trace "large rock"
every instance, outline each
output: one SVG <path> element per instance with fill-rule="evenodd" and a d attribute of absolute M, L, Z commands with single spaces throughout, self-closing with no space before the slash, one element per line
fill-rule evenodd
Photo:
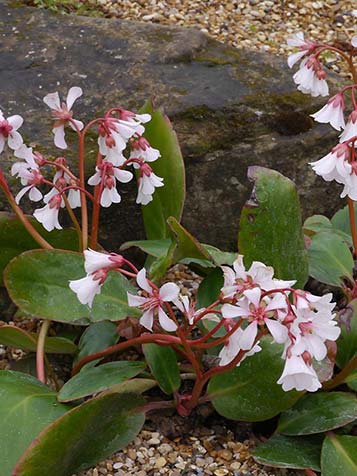
<path fill-rule="evenodd" d="M 23 7 L 15 8 L 0 1 L 0 23 L 1 43 L 0 66 L 0 106 L 6 114 L 21 113 L 25 119 L 23 130 L 25 141 L 38 144 L 41 152 L 61 155 L 53 146 L 48 112 L 42 101 L 44 94 L 58 90 L 63 93 L 72 85 L 80 85 L 86 93 L 76 107 L 76 118 L 87 120 L 113 106 L 138 109 L 151 94 L 156 98 L 156 104 L 164 107 L 178 133 L 187 169 L 187 200 L 182 223 L 202 241 L 230 249 L 235 249 L 240 209 L 249 195 L 251 187 L 246 178 L 247 166 L 257 164 L 273 168 L 293 179 L 298 185 L 305 215 L 316 213 L 330 214 L 341 205 L 336 188 L 315 176 L 307 163 L 323 156 L 336 141 L 336 134 L 328 127 L 314 124 L 309 115 L 324 103 L 324 99 L 316 100 L 297 92 L 284 59 L 267 54 L 230 48 L 195 30 L 133 22 L 51 14 L 47 11 Z M 123 204 L 105 210 L 103 229 L 104 243 L 112 249 L 125 240 L 143 237 L 140 210 L 134 204 L 134 195 L 127 192 Z M 13 158 L 2 155 L 2 166 L 7 167 Z M 91 137 L 90 148 L 95 149 L 95 138 Z"/>

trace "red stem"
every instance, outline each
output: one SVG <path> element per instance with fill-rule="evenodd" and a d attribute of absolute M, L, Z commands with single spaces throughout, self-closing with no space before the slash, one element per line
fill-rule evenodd
<path fill-rule="evenodd" d="M 348 204 L 349 216 L 350 226 L 353 244 L 353 253 L 354 257 L 356 257 L 357 249 L 357 231 L 355 214 L 354 207 L 354 201 L 350 198 L 348 196 Z"/>

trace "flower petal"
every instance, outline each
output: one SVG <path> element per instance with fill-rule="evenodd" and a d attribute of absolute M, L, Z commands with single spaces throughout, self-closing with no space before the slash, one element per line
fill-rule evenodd
<path fill-rule="evenodd" d="M 82 89 L 79 87 L 71 87 L 68 92 L 66 103 L 68 110 L 71 110 L 74 103 L 83 93 Z"/>

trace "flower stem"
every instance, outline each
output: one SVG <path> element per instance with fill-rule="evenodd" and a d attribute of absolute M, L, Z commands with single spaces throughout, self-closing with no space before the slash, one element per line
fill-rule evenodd
<path fill-rule="evenodd" d="M 354 208 L 354 201 L 350 198 L 348 198 L 348 204 L 349 216 L 350 226 L 353 244 L 353 253 L 354 257 L 356 257 L 357 249 L 357 233 L 356 220 Z"/>
<path fill-rule="evenodd" d="M 46 384 L 46 378 L 44 360 L 45 362 L 45 354 L 44 350 L 45 342 L 48 330 L 50 326 L 51 322 L 50 320 L 44 320 L 41 327 L 37 343 L 36 361 L 37 377 L 42 383 Z"/>

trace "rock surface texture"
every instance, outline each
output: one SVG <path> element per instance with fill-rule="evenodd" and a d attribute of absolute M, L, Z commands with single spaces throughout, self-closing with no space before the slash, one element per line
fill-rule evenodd
<path fill-rule="evenodd" d="M 246 177 L 247 166 L 262 165 L 279 171 L 297 183 L 305 216 L 315 213 L 330 215 L 342 205 L 338 196 L 338 188 L 315 176 L 308 163 L 325 155 L 337 141 L 337 134 L 329 127 L 315 124 L 309 116 L 326 102 L 324 98 L 317 100 L 297 92 L 285 60 L 268 54 L 236 49 L 223 45 L 197 30 L 127 21 L 58 15 L 27 7 L 15 7 L 0 1 L 0 34 L 1 42 L 0 67 L 0 107 L 6 115 L 19 113 L 26 119 L 21 131 L 27 144 L 38 145 L 39 150 L 54 157 L 63 154 L 53 148 L 50 115 L 42 101 L 44 94 L 58 90 L 63 94 L 73 85 L 82 86 L 84 95 L 75 107 L 75 117 L 86 121 L 114 106 L 138 109 L 149 96 L 154 96 L 156 105 L 164 108 L 178 134 L 186 164 L 187 176 L 187 198 L 182 223 L 202 241 L 228 249 L 235 249 L 240 209 L 250 194 L 251 186 Z M 135 193 L 129 188 L 124 191 L 123 203 L 105 211 L 102 243 L 114 250 L 122 241 L 143 237 L 139 208 L 134 203 Z M 1 166 L 7 169 L 14 158 L 1 155 Z M 95 135 L 89 137 L 88 151 L 96 151 Z M 70 148 L 66 155 L 70 161 L 76 155 Z M 6 207 L 2 196 L 0 208 Z M 93 172 L 89 166 L 88 175 Z"/>

